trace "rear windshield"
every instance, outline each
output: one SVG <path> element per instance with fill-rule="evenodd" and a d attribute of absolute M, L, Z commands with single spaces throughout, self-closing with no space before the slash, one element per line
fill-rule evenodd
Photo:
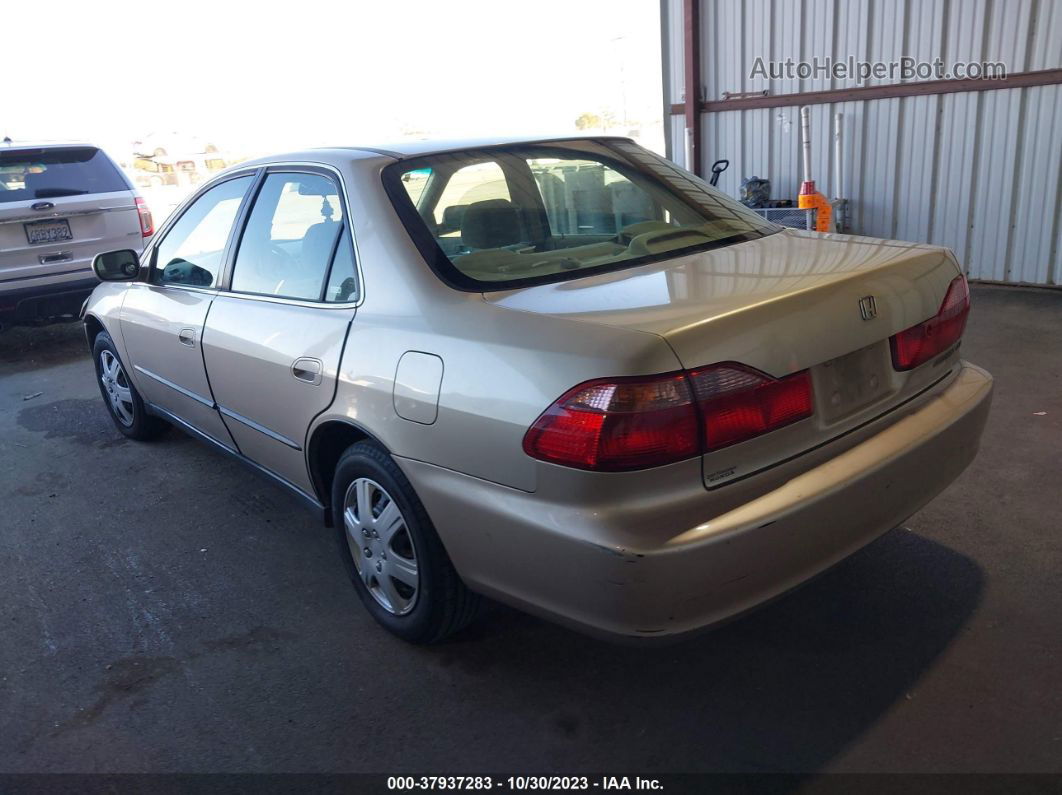
<path fill-rule="evenodd" d="M 0 149 L 0 203 L 129 190 L 127 182 L 108 157 L 96 147 L 72 147 L 11 150 Z"/>
<path fill-rule="evenodd" d="M 594 141 L 581 140 L 485 148 L 431 155 L 394 163 L 384 170 L 384 184 L 410 235 L 437 274 L 451 286 L 470 290 L 503 289 L 575 278 L 597 272 L 631 266 L 762 237 L 780 229 L 682 169 L 628 141 Z"/>

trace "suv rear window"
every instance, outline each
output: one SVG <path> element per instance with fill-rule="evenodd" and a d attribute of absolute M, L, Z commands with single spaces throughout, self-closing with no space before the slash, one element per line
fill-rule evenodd
<path fill-rule="evenodd" d="M 570 279 L 604 271 L 624 268 L 762 237 L 780 229 L 682 169 L 627 140 L 579 140 L 492 147 L 441 153 L 401 161 L 384 168 L 384 185 L 410 235 L 435 272 L 449 285 L 468 290 L 506 289 Z"/>
<path fill-rule="evenodd" d="M 49 148 L 0 150 L 0 203 L 130 190 L 128 183 L 109 158 L 100 150 L 94 147 Z"/>

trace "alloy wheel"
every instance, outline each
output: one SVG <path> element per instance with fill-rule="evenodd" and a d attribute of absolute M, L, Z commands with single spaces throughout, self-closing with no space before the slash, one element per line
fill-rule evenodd
<path fill-rule="evenodd" d="M 383 608 L 393 615 L 405 615 L 413 609 L 419 592 L 420 580 L 417 556 L 413 540 L 399 506 L 387 491 L 375 481 L 367 478 L 357 478 L 347 488 L 343 506 L 343 519 L 347 542 L 358 574 L 368 591 Z"/>
<path fill-rule="evenodd" d="M 116 356 L 110 350 L 103 350 L 100 354 L 100 365 L 101 369 L 100 378 L 116 419 L 126 427 L 132 426 L 134 419 L 133 397 L 130 384 L 124 371 Z"/>

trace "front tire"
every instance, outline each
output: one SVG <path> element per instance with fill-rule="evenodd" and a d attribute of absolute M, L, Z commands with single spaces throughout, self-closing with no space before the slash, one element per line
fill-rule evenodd
<path fill-rule="evenodd" d="M 142 399 L 129 378 L 112 340 L 106 332 L 100 332 L 94 340 L 93 355 L 99 388 L 109 413 L 119 431 L 129 438 L 142 441 L 154 438 L 167 429 L 167 424 L 159 418 L 148 414 Z"/>
<path fill-rule="evenodd" d="M 423 506 L 402 471 L 382 448 L 372 442 L 360 442 L 350 447 L 339 460 L 332 486 L 332 510 L 341 556 L 362 603 L 377 622 L 393 634 L 411 643 L 426 644 L 437 642 L 457 632 L 474 619 L 481 600 L 464 585 L 453 566 Z"/>

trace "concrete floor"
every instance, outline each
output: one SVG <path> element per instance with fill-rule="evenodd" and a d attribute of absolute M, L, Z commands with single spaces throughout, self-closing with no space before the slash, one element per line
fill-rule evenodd
<path fill-rule="evenodd" d="M 964 355 L 995 373 L 996 399 L 980 456 L 958 482 L 913 519 L 806 587 L 747 618 L 682 645 L 650 650 L 606 645 L 498 606 L 461 638 L 437 648 L 412 648 L 384 634 L 365 615 L 344 575 L 332 537 L 283 492 L 176 431 L 152 445 L 128 442 L 114 430 L 103 409 L 78 326 L 9 331 L 0 341 L 0 771 L 266 771 L 465 772 L 863 771 L 1060 772 L 1062 764 L 1062 292 L 977 287 Z"/>

